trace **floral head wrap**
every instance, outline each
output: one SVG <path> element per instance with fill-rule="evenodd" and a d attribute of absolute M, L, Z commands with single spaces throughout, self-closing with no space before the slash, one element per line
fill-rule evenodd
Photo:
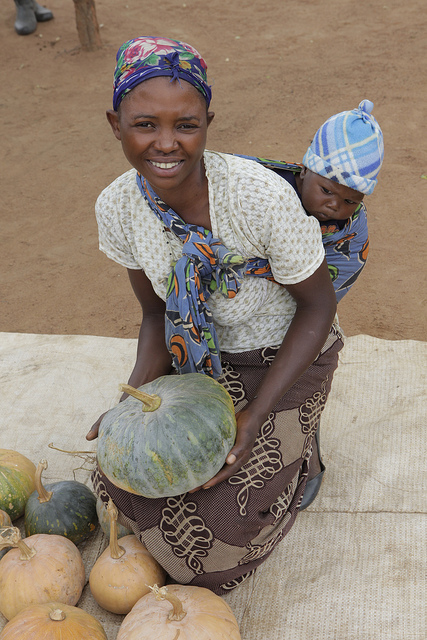
<path fill-rule="evenodd" d="M 208 106 L 211 100 L 211 89 L 207 82 L 207 65 L 196 49 L 186 43 L 159 37 L 138 37 L 123 44 L 118 51 L 116 58 L 117 62 L 114 75 L 114 84 L 113 107 L 116 111 L 125 95 L 142 82 L 148 79 L 159 76 L 169 76 L 173 79 L 182 79 L 190 83 L 203 94 Z"/>

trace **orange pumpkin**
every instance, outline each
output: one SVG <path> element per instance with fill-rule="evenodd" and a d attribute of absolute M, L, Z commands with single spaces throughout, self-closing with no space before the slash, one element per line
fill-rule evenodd
<path fill-rule="evenodd" d="M 104 630 L 98 620 L 86 612 L 76 607 L 57 602 L 51 602 L 42 604 L 32 605 L 21 610 L 4 628 L 0 635 L 0 640 L 108 640 Z"/>
<path fill-rule="evenodd" d="M 152 592 L 142 597 L 125 618 L 118 632 L 117 640 L 150 640 L 154 639 L 171 640 L 241 640 L 237 622 L 228 604 L 221 598 L 208 589 L 200 587 L 173 584 L 160 588 L 156 585 L 150 588 Z"/>
<path fill-rule="evenodd" d="M 63 536 L 44 534 L 35 534 L 22 541 L 19 530 L 15 527 L 1 527 L 0 532 L 0 548 L 8 546 L 14 547 L 0 560 L 0 611 L 9 620 L 15 616 L 19 611 L 32 604 L 38 604 L 58 601 L 70 605 L 75 605 L 79 599 L 85 583 L 85 571 L 81 555 L 75 544 Z"/>
<path fill-rule="evenodd" d="M 101 555 L 92 568 L 89 579 L 89 583 L 92 594 L 99 605 L 110 612 L 118 614 L 127 614 L 139 599 L 149 591 L 147 584 L 159 583 L 163 586 L 167 574 L 135 535 L 128 535 L 120 538 L 120 545 L 117 536 L 117 521 L 118 511 L 111 498 L 107 507 L 110 521 L 110 545 Z"/>

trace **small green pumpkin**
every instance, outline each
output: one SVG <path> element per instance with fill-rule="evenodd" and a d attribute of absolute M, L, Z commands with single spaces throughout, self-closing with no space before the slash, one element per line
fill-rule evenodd
<path fill-rule="evenodd" d="M 47 469 L 47 460 L 41 460 L 37 467 L 35 478 L 36 489 L 29 498 L 25 510 L 25 531 L 27 537 L 36 534 L 54 534 L 63 536 L 69 539 L 76 545 L 90 536 L 95 530 L 98 523 L 96 508 L 96 497 L 88 487 L 82 483 L 73 480 L 67 481 L 61 481 L 43 486 L 41 478 L 43 470 Z"/>
<path fill-rule="evenodd" d="M 33 462 L 17 451 L 6 449 L 0 449 L 0 509 L 5 511 L 13 521 L 24 514 L 26 502 L 35 488 L 35 483 L 34 479 L 36 468 Z"/>
<path fill-rule="evenodd" d="M 98 519 L 100 525 L 102 530 L 107 537 L 110 538 L 110 516 L 106 507 L 104 503 L 100 497 L 97 497 L 96 508 Z M 124 526 L 117 522 L 116 524 L 117 534 L 117 538 L 119 538 L 132 534 L 132 531 Z"/>
<path fill-rule="evenodd" d="M 129 492 L 151 498 L 179 495 L 204 484 L 221 469 L 229 452 L 235 441 L 236 423 L 232 399 L 224 387 L 212 378 L 201 374 L 191 374 L 163 376 L 135 390 L 127 384 L 120 387 L 131 395 L 105 414 L 100 425 L 97 449 L 98 464 L 101 470 L 114 485 Z"/>

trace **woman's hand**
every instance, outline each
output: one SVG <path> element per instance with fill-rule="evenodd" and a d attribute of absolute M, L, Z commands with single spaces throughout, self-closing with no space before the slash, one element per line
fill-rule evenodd
<path fill-rule="evenodd" d="M 237 429 L 236 440 L 226 459 L 226 463 L 218 473 L 201 487 L 197 487 L 188 493 L 193 493 L 201 488 L 206 489 L 210 488 L 226 480 L 233 475 L 249 460 L 261 423 L 246 406 L 244 409 L 236 414 Z"/>
<path fill-rule="evenodd" d="M 86 436 L 86 439 L 90 441 L 96 439 L 98 436 L 99 428 L 103 418 L 106 414 L 109 411 L 107 411 L 102 414 L 101 415 L 92 426 L 90 430 Z M 123 393 L 119 400 L 119 403 L 126 399 L 129 395 L 127 393 Z"/>
<path fill-rule="evenodd" d="M 107 412 L 104 412 L 96 421 L 92 426 L 89 432 L 87 433 L 86 438 L 89 442 L 97 438 L 100 424 L 103 418 Z"/>

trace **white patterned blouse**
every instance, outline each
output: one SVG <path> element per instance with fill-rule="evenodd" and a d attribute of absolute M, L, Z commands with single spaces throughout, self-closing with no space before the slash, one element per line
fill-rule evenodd
<path fill-rule="evenodd" d="M 228 249 L 249 258 L 255 257 L 268 258 L 275 280 L 283 284 L 295 284 L 304 280 L 314 273 L 324 259 L 324 252 L 319 224 L 315 218 L 306 215 L 292 187 L 278 175 L 253 161 L 213 151 L 205 151 L 204 160 L 209 189 L 209 208 L 213 235 L 219 238 Z M 156 216 L 142 196 L 136 183 L 135 170 L 131 169 L 112 182 L 100 195 L 96 203 L 96 214 L 99 231 L 99 247 L 107 256 L 128 269 L 143 270 L 150 280 L 157 295 L 164 300 L 166 296 L 166 281 L 173 263 L 181 257 L 182 244 Z M 240 352 L 281 344 L 295 311 L 295 302 L 284 287 L 260 277 L 244 276 L 239 293 L 232 299 L 225 298 L 217 291 L 209 298 L 208 305 L 212 313 L 221 351 Z"/>

